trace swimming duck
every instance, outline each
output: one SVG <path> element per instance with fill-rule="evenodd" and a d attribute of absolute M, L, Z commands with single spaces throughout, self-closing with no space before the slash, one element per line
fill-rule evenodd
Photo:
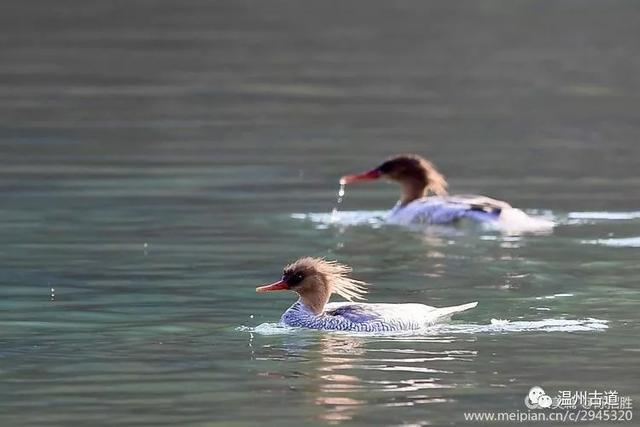
<path fill-rule="evenodd" d="M 298 294 L 298 300 L 281 316 L 281 322 L 289 326 L 317 329 L 366 332 L 405 331 L 419 329 L 449 320 L 452 315 L 476 307 L 477 301 L 457 306 L 438 308 L 416 303 L 396 304 L 371 304 L 352 301 L 363 300 L 367 283 L 348 277 L 352 269 L 340 263 L 319 258 L 304 257 L 285 267 L 282 278 L 277 282 L 255 288 L 257 292 L 265 292 L 289 290 Z M 345 298 L 348 302 L 328 302 L 333 292 Z"/>
<path fill-rule="evenodd" d="M 550 221 L 531 217 L 519 209 L 514 208 L 506 202 L 479 195 L 459 195 L 449 196 L 447 192 L 447 183 L 444 177 L 429 160 L 411 153 L 393 157 L 368 172 L 344 176 L 339 180 L 342 185 L 375 180 L 385 178 L 400 183 L 402 187 L 401 197 L 387 216 L 387 222 L 399 224 L 452 224 L 464 219 L 469 219 L 477 223 L 489 223 L 503 228 L 540 229 L 552 228 L 554 224 Z"/>

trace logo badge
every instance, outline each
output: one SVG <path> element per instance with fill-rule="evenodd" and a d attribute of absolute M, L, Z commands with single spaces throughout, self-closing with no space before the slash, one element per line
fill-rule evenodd
<path fill-rule="evenodd" d="M 543 409 L 550 408 L 552 404 L 553 400 L 551 397 L 546 394 L 542 388 L 538 386 L 533 386 L 529 391 L 527 395 L 524 400 L 526 407 L 530 409 Z"/>

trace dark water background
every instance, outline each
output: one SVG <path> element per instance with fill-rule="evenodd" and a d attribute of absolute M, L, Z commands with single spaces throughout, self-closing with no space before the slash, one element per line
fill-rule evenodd
<path fill-rule="evenodd" d="M 322 1 L 63 1 L 2 2 L 0 11 L 0 424 L 9 426 L 152 425 L 380 425 L 461 424 L 463 410 L 524 410 L 523 399 L 530 386 L 541 385 L 547 390 L 614 390 L 638 400 L 639 369 L 640 177 L 640 4 L 632 1 Z M 561 224 L 551 236 L 501 236 L 494 233 L 419 233 L 388 227 L 329 225 L 290 216 L 295 213 L 328 213 L 334 207 L 338 176 L 375 166 L 385 156 L 404 151 L 427 155 L 448 175 L 452 191 L 484 193 L 555 217 Z M 444 305 L 479 300 L 479 307 L 457 322 L 488 326 L 492 319 L 541 322 L 595 318 L 606 322 L 607 328 L 560 328 L 450 330 L 423 337 L 355 337 L 322 333 L 266 334 L 255 326 L 276 320 L 291 301 L 292 295 L 255 295 L 254 286 L 277 278 L 283 264 L 302 255 L 328 256 L 353 265 L 359 278 L 373 282 L 370 300 Z M 342 209 L 364 213 L 392 206 L 397 195 L 394 186 L 374 184 L 348 190 Z"/>

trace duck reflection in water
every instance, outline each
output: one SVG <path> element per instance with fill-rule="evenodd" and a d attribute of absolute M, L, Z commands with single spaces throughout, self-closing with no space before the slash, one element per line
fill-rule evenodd
<path fill-rule="evenodd" d="M 383 406 L 412 406 L 452 400 L 442 391 L 459 386 L 459 379 L 452 379 L 461 363 L 465 366 L 477 358 L 477 351 L 468 348 L 475 340 L 459 341 L 455 338 L 439 336 L 397 337 L 364 337 L 332 332 L 315 332 L 302 336 L 295 334 L 278 337 L 283 340 L 277 345 L 267 345 L 260 348 L 258 356 L 259 360 L 275 360 L 298 361 L 305 365 L 305 374 L 298 371 L 262 372 L 258 375 L 290 382 L 295 378 L 305 383 L 304 388 L 310 403 L 320 410 L 314 416 L 328 423 L 338 424 L 352 419 L 369 408 Z M 460 343 L 464 348 L 452 350 L 451 343 Z M 444 345 L 448 349 L 437 349 Z"/>

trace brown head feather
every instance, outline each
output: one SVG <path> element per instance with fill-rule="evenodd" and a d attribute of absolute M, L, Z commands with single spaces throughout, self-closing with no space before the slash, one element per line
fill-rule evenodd
<path fill-rule="evenodd" d="M 331 292 L 336 293 L 351 302 L 355 299 L 364 300 L 363 294 L 367 293 L 365 282 L 354 279 L 346 276 L 353 270 L 351 268 L 343 264 L 333 261 L 326 260 L 322 258 L 304 257 L 287 266 L 284 269 L 285 274 L 289 274 L 297 272 L 301 272 L 306 276 L 318 276 L 323 282 L 327 284 Z"/>
<path fill-rule="evenodd" d="M 439 196 L 444 196 L 448 195 L 447 189 L 448 185 L 445 178 L 436 168 L 431 162 L 422 157 L 415 155 L 415 157 L 419 160 L 421 167 L 425 169 L 428 184 L 427 188 L 435 194 Z"/>
<path fill-rule="evenodd" d="M 446 196 L 448 185 L 445 178 L 430 161 L 423 157 L 415 154 L 402 154 L 390 158 L 381 165 L 378 169 L 382 171 L 391 178 L 399 181 L 408 180 L 415 180 L 421 184 L 425 192 L 430 191 L 439 196 Z"/>

